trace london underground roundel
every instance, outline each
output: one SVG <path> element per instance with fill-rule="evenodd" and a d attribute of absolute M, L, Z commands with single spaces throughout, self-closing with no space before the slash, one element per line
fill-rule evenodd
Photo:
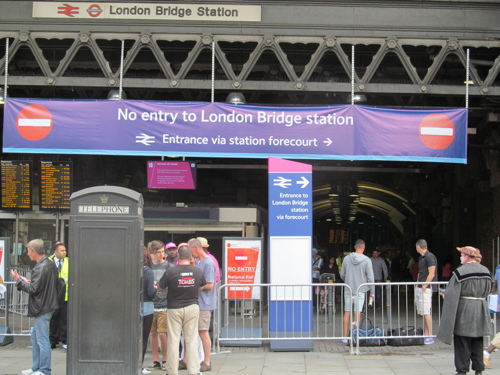
<path fill-rule="evenodd" d="M 87 10 L 88 15 L 95 18 L 96 17 L 100 16 L 103 11 L 101 7 L 97 4 L 92 4 Z"/>
<path fill-rule="evenodd" d="M 423 143 L 428 147 L 435 150 L 441 150 L 451 145 L 455 137 L 455 127 L 451 119 L 447 115 L 434 113 L 426 116 L 420 123 L 419 130 L 420 137 Z"/>
<path fill-rule="evenodd" d="M 37 141 L 46 137 L 52 129 L 52 115 L 48 109 L 41 105 L 35 105 L 30 105 L 22 109 L 19 113 L 16 120 L 16 126 L 20 135 L 26 139 L 32 141 Z"/>

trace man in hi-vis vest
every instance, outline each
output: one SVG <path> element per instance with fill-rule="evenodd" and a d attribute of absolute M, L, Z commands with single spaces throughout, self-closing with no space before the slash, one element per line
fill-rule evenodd
<path fill-rule="evenodd" d="M 67 325 L 68 291 L 69 269 L 69 258 L 66 256 L 67 252 L 65 245 L 61 242 L 55 242 L 53 255 L 49 256 L 49 259 L 54 262 L 58 270 L 58 277 L 64 279 L 66 283 L 66 293 L 64 301 L 57 310 L 54 311 L 50 323 L 50 341 L 52 349 L 56 348 L 57 344 L 61 341 L 63 349 L 67 349 Z"/>

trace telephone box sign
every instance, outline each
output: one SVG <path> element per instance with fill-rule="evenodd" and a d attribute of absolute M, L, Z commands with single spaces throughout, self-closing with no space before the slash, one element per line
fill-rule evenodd
<path fill-rule="evenodd" d="M 111 214 L 114 215 L 118 214 L 119 215 L 128 215 L 130 212 L 130 207 L 126 205 L 82 205 L 82 204 L 78 206 L 78 213 L 83 214 L 103 214 L 107 215 Z"/>
<path fill-rule="evenodd" d="M 4 107 L 3 151 L 7 153 L 92 154 L 159 156 L 166 155 L 185 157 L 263 158 L 353 160 L 415 161 L 466 163 L 467 137 L 467 109 L 425 110 L 403 110 L 353 105 L 342 105 L 323 107 L 276 107 L 197 102 L 175 102 L 87 100 L 48 100 L 8 98 Z"/>

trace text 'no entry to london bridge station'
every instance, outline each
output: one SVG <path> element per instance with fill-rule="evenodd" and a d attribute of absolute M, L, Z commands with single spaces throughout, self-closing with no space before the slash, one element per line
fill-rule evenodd
<path fill-rule="evenodd" d="M 175 112 L 156 111 L 152 112 L 139 112 L 118 108 L 118 120 L 134 121 L 139 119 L 145 122 L 163 122 L 169 125 L 187 123 L 236 124 L 253 123 L 273 125 L 281 125 L 287 127 L 303 124 L 309 125 L 313 124 L 320 125 L 354 125 L 354 118 L 350 116 L 338 116 L 334 113 L 325 115 L 311 114 L 307 116 L 288 114 L 284 111 L 278 112 L 270 112 L 258 111 L 254 113 L 240 113 L 233 111 L 226 113 L 211 113 L 201 110 L 199 114 L 187 111 Z M 258 146 L 268 145 L 273 146 L 312 147 L 318 147 L 318 138 L 293 139 L 269 137 L 265 138 L 249 136 L 236 136 L 228 138 L 220 136 L 208 137 L 182 136 L 169 134 L 163 134 L 163 144 L 208 144 Z"/>

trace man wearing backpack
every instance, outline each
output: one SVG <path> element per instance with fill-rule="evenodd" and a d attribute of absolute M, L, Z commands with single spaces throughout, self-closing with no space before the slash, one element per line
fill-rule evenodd
<path fill-rule="evenodd" d="M 58 277 L 64 279 L 66 291 L 64 301 L 60 305 L 58 309 L 54 311 L 53 315 L 50 322 L 50 335 L 51 349 L 55 349 L 58 343 L 62 342 L 63 349 L 67 349 L 67 319 L 68 291 L 69 269 L 69 260 L 67 256 L 67 251 L 65 245 L 61 242 L 57 242 L 54 246 L 54 254 L 48 257 L 52 261 L 53 261 L 58 269 Z"/>

